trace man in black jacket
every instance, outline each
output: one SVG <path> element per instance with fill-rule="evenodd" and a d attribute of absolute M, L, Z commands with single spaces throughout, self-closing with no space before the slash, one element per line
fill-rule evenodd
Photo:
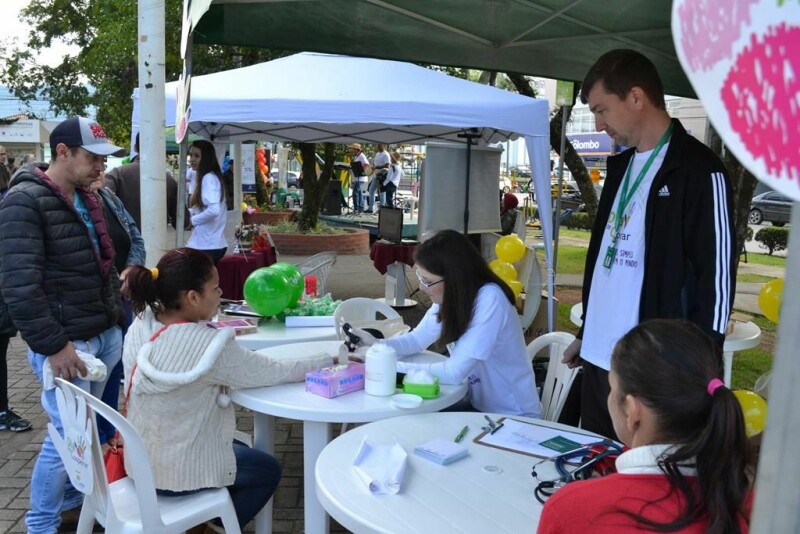
<path fill-rule="evenodd" d="M 11 317 L 28 345 L 28 359 L 36 375 L 43 383 L 42 404 L 55 427 L 64 433 L 55 400 L 55 391 L 43 382 L 46 368 L 52 369 L 52 376 L 70 380 L 100 398 L 105 381 L 88 382 L 79 378 L 86 375 L 87 369 L 77 351 L 93 355 L 111 369 L 121 357 L 122 339 L 119 325 L 121 306 L 118 277 L 113 264 L 114 251 L 100 204 L 88 188 L 104 169 L 104 156 L 123 154 L 125 150 L 110 144 L 100 124 L 85 118 L 77 117 L 61 122 L 50 135 L 52 161 L 46 173 L 35 167 L 24 169 L 14 177 L 14 185 L 0 205 L 0 287 Z M 30 534 L 55 532 L 60 523 L 60 512 L 81 506 L 82 495 L 67 485 L 67 474 L 51 439 L 46 437 L 32 474 L 30 510 L 26 515 L 26 525 Z M 102 444 L 113 436 L 100 436 Z"/>
<path fill-rule="evenodd" d="M 670 118 L 665 107 L 663 86 L 654 66 L 645 56 L 630 50 L 614 50 L 602 56 L 591 68 L 581 87 L 581 100 L 590 105 L 598 131 L 605 131 L 620 145 L 632 148 L 607 160 L 607 175 L 595 220 L 585 266 L 583 288 L 583 324 L 575 342 L 565 351 L 564 360 L 571 368 L 582 364 L 581 415 L 582 427 L 610 437 L 616 436 L 606 405 L 609 391 L 608 375 L 612 350 L 618 339 L 641 321 L 654 318 L 686 319 L 695 323 L 722 345 L 734 295 L 734 224 L 730 183 L 721 161 L 703 144 L 689 135 L 679 121 Z"/>

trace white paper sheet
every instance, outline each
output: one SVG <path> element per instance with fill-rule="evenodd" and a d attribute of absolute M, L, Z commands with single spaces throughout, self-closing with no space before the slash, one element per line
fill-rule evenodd
<path fill-rule="evenodd" d="M 391 445 L 382 445 L 374 444 L 365 436 L 353 462 L 354 470 L 364 483 L 372 494 L 397 494 L 401 488 L 408 456 L 405 450 L 396 442 Z"/>
<path fill-rule="evenodd" d="M 599 441 L 603 438 L 596 436 L 571 432 L 519 421 L 509 418 L 503 418 L 503 427 L 493 434 L 487 433 L 478 439 L 479 443 L 546 458 L 557 456 L 560 452 L 540 445 L 541 442 L 560 436 L 583 445 Z"/>

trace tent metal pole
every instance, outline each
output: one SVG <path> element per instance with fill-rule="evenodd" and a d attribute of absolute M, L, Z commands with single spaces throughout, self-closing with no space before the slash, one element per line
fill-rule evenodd
<path fill-rule="evenodd" d="M 481 137 L 475 128 L 470 128 L 470 129 L 461 133 L 457 134 L 457 136 L 466 140 L 466 175 L 465 196 L 464 219 L 464 227 L 463 232 L 465 236 L 468 235 L 469 223 L 470 182 L 471 166 L 471 151 L 473 139 L 477 139 Z"/>
<path fill-rule="evenodd" d="M 772 371 L 766 429 L 763 438 L 755 486 L 756 490 L 755 504 L 750 527 L 750 532 L 800 532 L 800 509 L 797 505 L 800 500 L 800 464 L 797 460 L 797 445 L 800 440 L 800 412 L 796 408 L 800 402 L 800 388 L 796 387 L 800 379 L 800 360 L 797 356 L 797 349 L 800 345 L 800 287 L 800 228 L 800 202 L 794 202 L 792 210 L 791 227 L 795 232 L 790 232 L 778 331 L 777 344 Z"/>
<path fill-rule="evenodd" d="M 553 272 L 557 273 L 557 264 L 561 207 L 563 181 L 564 161 L 566 146 L 566 133 L 568 118 L 568 114 L 571 106 L 562 106 L 562 124 L 560 145 L 557 194 L 553 219 L 553 245 L 552 264 Z"/>
<path fill-rule="evenodd" d="M 178 248 L 183 246 L 185 242 L 185 233 L 184 229 L 186 225 L 185 216 L 185 207 L 187 203 L 186 187 L 187 181 L 188 135 L 188 131 L 179 144 L 179 166 L 178 187 L 176 217 L 176 232 L 175 247 Z M 191 32 L 187 38 L 187 47 L 185 52 L 184 61 L 185 72 L 187 77 L 191 76 L 192 70 L 192 60 L 193 38 Z"/>

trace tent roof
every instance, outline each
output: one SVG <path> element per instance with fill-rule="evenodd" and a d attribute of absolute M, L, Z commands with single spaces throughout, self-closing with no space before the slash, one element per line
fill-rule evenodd
<path fill-rule="evenodd" d="M 410 144 L 432 139 L 465 141 L 457 136 L 469 128 L 476 128 L 480 135 L 479 144 L 498 142 L 520 136 L 549 136 L 548 101 L 527 98 L 514 93 L 452 77 L 430 69 L 400 62 L 312 53 L 303 53 L 243 68 L 196 77 L 191 80 L 191 115 L 189 131 L 210 139 L 225 141 L 268 139 L 278 139 L 299 142 L 341 142 L 360 141 L 372 143 Z M 165 89 L 167 125 L 174 125 L 177 82 L 170 82 Z M 138 89 L 134 94 L 134 123 L 138 123 Z"/>
<path fill-rule="evenodd" d="M 362 0 L 213 0 L 207 13 L 200 18 L 193 34 L 194 43 L 249 46 L 287 50 L 324 52 L 522 73 L 566 80 L 581 81 L 597 57 L 614 48 L 631 48 L 640 51 L 653 61 L 659 71 L 668 94 L 693 97 L 694 92 L 677 59 L 670 30 L 671 2 L 660 0 L 578 0 L 567 2 L 559 0 Z M 192 0 L 194 12 L 203 10 L 210 0 Z M 352 73 L 341 73 L 341 82 L 363 80 Z"/>

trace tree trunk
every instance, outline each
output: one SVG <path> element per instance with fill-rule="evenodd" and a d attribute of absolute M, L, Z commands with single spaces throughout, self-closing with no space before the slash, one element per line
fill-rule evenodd
<path fill-rule="evenodd" d="M 586 207 L 590 221 L 594 220 L 597 208 L 597 196 L 585 165 L 580 157 L 574 149 L 570 140 L 566 138 L 564 163 L 571 173 L 577 184 L 582 196 L 583 201 Z M 550 121 L 550 146 L 556 152 L 560 154 L 562 122 L 562 106 L 553 116 Z M 523 75 L 512 73 L 505 73 L 519 93 L 532 98 L 536 98 L 536 93 Z M 577 97 L 580 88 L 577 83 L 573 94 Z"/>
<path fill-rule="evenodd" d="M 302 171 L 304 196 L 302 209 L 297 219 L 299 230 L 306 233 L 317 226 L 321 209 L 323 205 L 329 182 L 332 175 L 334 162 L 334 151 L 335 145 L 331 143 L 325 143 L 325 162 L 321 173 L 318 178 L 316 171 L 316 144 L 310 143 L 300 143 L 300 152 L 302 159 Z"/>
<path fill-rule="evenodd" d="M 726 150 L 719 135 L 713 127 L 709 125 L 708 133 L 709 133 L 708 145 L 722 160 L 728 172 L 730 178 L 734 203 L 735 245 L 736 252 L 743 250 L 747 232 L 750 207 L 757 180 L 735 157 L 730 150 Z M 734 262 L 734 273 L 738 271 L 738 267 L 741 254 L 736 254 Z"/>

